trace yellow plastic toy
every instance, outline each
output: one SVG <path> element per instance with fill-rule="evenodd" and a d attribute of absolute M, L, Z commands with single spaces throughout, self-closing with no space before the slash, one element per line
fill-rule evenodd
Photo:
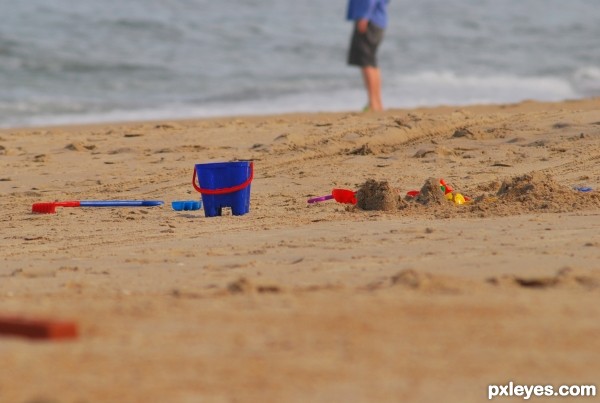
<path fill-rule="evenodd" d="M 466 203 L 466 201 L 463 195 L 459 193 L 456 193 L 454 196 L 454 203 L 458 205 L 461 205 Z"/>

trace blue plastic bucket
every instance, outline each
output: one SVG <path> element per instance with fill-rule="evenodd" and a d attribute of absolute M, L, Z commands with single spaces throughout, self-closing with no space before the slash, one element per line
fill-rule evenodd
<path fill-rule="evenodd" d="M 196 190 L 201 193 L 206 217 L 221 216 L 223 207 L 230 207 L 233 215 L 243 215 L 249 212 L 250 200 L 250 187 L 253 177 L 253 162 L 249 161 L 241 161 L 237 162 L 209 163 L 195 165 L 193 180 L 193 185 Z M 198 184 L 196 184 L 196 176 L 198 180 Z"/>

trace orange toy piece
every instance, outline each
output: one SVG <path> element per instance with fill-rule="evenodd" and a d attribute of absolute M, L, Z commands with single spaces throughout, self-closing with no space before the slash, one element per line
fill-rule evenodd
<path fill-rule="evenodd" d="M 78 337 L 78 328 L 76 323 L 68 321 L 61 321 L 41 319 L 30 319 L 22 317 L 10 316 L 0 316 L 0 336 L 12 336 L 23 337 L 33 339 L 61 340 L 70 339 L 74 339 Z"/>
<path fill-rule="evenodd" d="M 444 181 L 444 179 L 440 179 L 439 184 L 440 182 L 440 186 L 444 192 L 445 195 L 449 193 L 453 192 L 453 188 Z"/>

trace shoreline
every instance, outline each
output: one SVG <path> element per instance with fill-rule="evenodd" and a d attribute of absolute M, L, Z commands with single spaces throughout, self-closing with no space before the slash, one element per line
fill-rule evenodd
<path fill-rule="evenodd" d="M 0 127 L 0 131 L 46 129 L 77 126 L 82 127 L 138 124 L 143 123 L 156 123 L 168 121 L 175 122 L 189 122 L 206 120 L 229 119 L 274 118 L 280 116 L 335 114 L 365 113 L 359 110 L 339 109 L 341 110 L 303 111 L 291 111 L 239 114 L 219 114 L 203 116 L 171 116 L 152 118 L 113 119 L 109 118 L 89 122 L 85 116 L 73 116 L 75 122 L 45 123 Z M 511 102 L 494 102 L 455 104 L 418 105 L 407 107 L 393 107 L 385 109 L 383 113 L 436 110 L 457 109 L 506 108 L 530 103 L 550 105 L 574 102 L 581 102 L 592 101 L 600 98 L 596 96 L 583 96 L 579 98 L 548 101 L 532 99 L 527 99 Z M 107 115 L 115 114 L 112 112 Z"/>

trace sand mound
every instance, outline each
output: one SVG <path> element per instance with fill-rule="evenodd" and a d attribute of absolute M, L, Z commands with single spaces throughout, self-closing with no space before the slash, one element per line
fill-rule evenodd
<path fill-rule="evenodd" d="M 449 204 L 440 188 L 439 180 L 432 178 L 428 178 L 421 188 L 419 194 L 416 198 L 416 202 L 422 205 L 428 206 L 429 205 L 442 206 L 446 206 Z"/>
<path fill-rule="evenodd" d="M 387 181 L 376 181 L 372 179 L 369 179 L 361 186 L 357 192 L 357 205 L 360 209 L 367 210 L 394 211 L 399 209 L 400 199 L 398 190 L 391 187 Z"/>
<path fill-rule="evenodd" d="M 459 216 L 474 216 L 478 217 L 514 215 L 545 212 L 552 213 L 600 209 L 600 196 L 599 192 L 583 193 L 558 183 L 548 174 L 541 172 L 532 172 L 527 174 L 479 185 L 472 190 L 454 189 L 458 192 L 469 197 L 469 203 L 460 205 L 446 199 L 436 178 L 428 178 L 423 185 L 417 197 L 402 197 L 402 192 L 391 187 L 387 181 L 369 180 L 362 185 L 357 194 L 358 207 L 365 210 L 395 211 L 402 215 L 427 215 L 439 218 L 449 218 Z"/>
<path fill-rule="evenodd" d="M 495 205 L 489 211 L 498 211 L 499 215 L 544 212 L 556 213 L 589 210 L 595 210 L 600 208 L 600 194 L 596 192 L 586 193 L 579 192 L 567 186 L 557 183 L 550 175 L 540 172 L 533 172 L 504 180 L 496 194 L 497 203 L 490 203 Z M 485 195 L 478 196 L 475 201 L 488 200 Z"/>
<path fill-rule="evenodd" d="M 563 211 L 577 205 L 582 199 L 582 194 L 576 192 L 568 187 L 556 183 L 550 175 L 539 172 L 532 172 L 503 182 L 497 194 L 497 196 L 507 202 L 520 203 L 527 209 L 532 211 L 537 210 L 550 209 L 553 211 Z"/>

